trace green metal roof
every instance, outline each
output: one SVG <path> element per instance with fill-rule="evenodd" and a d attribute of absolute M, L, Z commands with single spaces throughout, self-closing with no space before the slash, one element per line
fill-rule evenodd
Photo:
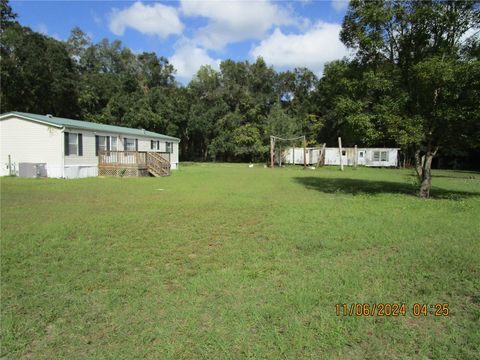
<path fill-rule="evenodd" d="M 1 119 L 11 116 L 16 116 L 24 119 L 46 124 L 57 127 L 63 127 L 112 133 L 119 133 L 129 135 L 148 137 L 176 141 L 180 141 L 179 138 L 169 136 L 141 129 L 136 129 L 118 126 L 90 122 L 70 119 L 51 116 L 20 112 L 9 112 L 1 115 L 0 118 Z"/>

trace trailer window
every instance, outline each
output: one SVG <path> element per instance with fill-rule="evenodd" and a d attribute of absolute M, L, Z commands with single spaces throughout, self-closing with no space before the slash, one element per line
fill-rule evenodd
<path fill-rule="evenodd" d="M 389 162 L 389 156 L 388 151 L 374 151 L 373 154 L 373 161 Z"/>
<path fill-rule="evenodd" d="M 80 133 L 73 133 L 65 132 L 64 135 L 64 152 L 65 156 L 74 155 L 83 156 L 83 135 Z"/>
<path fill-rule="evenodd" d="M 106 136 L 98 136 L 98 145 L 97 154 L 99 150 L 100 151 L 107 151 L 108 149 L 107 143 L 108 139 L 108 137 Z"/>
<path fill-rule="evenodd" d="M 124 146 L 126 151 L 136 151 L 136 139 L 129 138 L 125 138 L 125 142 Z"/>
<path fill-rule="evenodd" d="M 116 136 L 112 136 L 110 139 L 111 144 L 110 147 L 111 150 L 116 151 L 117 149 L 117 138 Z"/>
<path fill-rule="evenodd" d="M 71 155 L 77 155 L 78 153 L 78 134 L 70 133 L 69 132 L 68 139 L 68 153 Z"/>
<path fill-rule="evenodd" d="M 151 140 L 151 150 L 160 150 L 160 141 L 156 140 Z"/>

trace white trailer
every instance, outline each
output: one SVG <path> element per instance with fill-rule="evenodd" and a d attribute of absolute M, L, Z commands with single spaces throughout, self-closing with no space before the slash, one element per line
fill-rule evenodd
<path fill-rule="evenodd" d="M 131 153 L 146 152 L 164 154 L 170 163 L 171 169 L 176 169 L 178 165 L 178 149 L 180 139 L 144 130 L 55 117 L 51 115 L 43 115 L 15 112 L 0 115 L 0 176 L 9 175 L 38 174 L 36 175 L 58 178 L 78 178 L 98 175 L 99 157 L 99 152 L 105 150 L 114 152 L 119 151 Z"/>
<path fill-rule="evenodd" d="M 357 165 L 375 167 L 398 167 L 398 148 L 357 148 Z M 355 148 L 342 148 L 342 154 L 340 154 L 339 148 L 331 147 L 327 147 L 325 150 L 325 160 L 324 165 L 340 165 L 340 156 L 342 157 L 342 161 L 345 166 L 353 166 L 355 162 Z M 303 148 L 297 148 L 299 147 L 286 149 L 284 153 L 284 163 L 289 164 L 299 164 L 303 165 Z M 315 165 L 318 161 L 321 149 L 319 148 L 306 148 L 306 159 L 307 165 Z"/>

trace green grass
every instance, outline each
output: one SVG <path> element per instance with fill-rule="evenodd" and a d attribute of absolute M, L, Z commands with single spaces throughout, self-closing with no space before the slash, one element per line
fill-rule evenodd
<path fill-rule="evenodd" d="M 273 358 L 360 359 L 397 358 L 478 359 L 480 352 L 480 173 L 435 171 L 431 200 L 417 199 L 414 176 L 408 170 L 323 168 L 315 171 L 298 168 L 274 169 L 231 164 L 183 166 L 167 178 L 96 178 L 73 180 L 2 178 L 1 183 L 1 316 L 2 357 L 43 359 L 60 358 L 162 359 L 173 358 Z M 370 317 L 336 316 L 336 303 L 407 303 L 407 316 L 394 317 Z M 449 303 L 449 317 L 412 316 L 412 303 Z"/>

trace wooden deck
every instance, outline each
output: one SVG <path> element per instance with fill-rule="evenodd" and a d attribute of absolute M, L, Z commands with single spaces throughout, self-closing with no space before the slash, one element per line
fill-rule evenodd
<path fill-rule="evenodd" d="M 170 175 L 170 153 L 169 153 L 134 151 L 100 151 L 98 156 L 99 160 L 98 167 L 99 171 L 98 172 L 99 176 L 166 176 Z"/>

